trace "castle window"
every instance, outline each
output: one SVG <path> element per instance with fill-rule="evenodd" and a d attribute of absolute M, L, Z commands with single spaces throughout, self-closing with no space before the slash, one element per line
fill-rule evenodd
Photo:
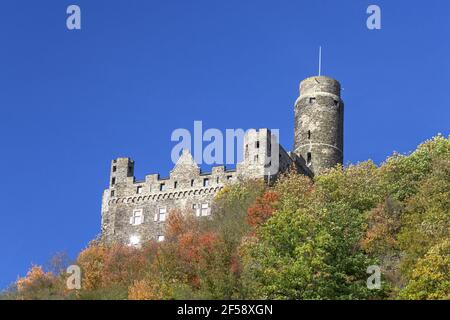
<path fill-rule="evenodd" d="M 311 104 L 315 103 L 316 99 L 315 97 L 310 97 L 309 100 L 310 105 Z"/>
<path fill-rule="evenodd" d="M 338 100 L 334 100 L 334 102 L 335 106 L 339 106 L 339 101 Z"/>
<path fill-rule="evenodd" d="M 129 245 L 132 246 L 139 246 L 140 241 L 140 237 L 136 235 L 132 235 L 130 238 L 130 240 Z"/>
<path fill-rule="evenodd" d="M 159 221 L 162 222 L 166 220 L 167 209 L 165 208 L 159 208 L 156 214 L 155 215 L 154 220 L 155 222 Z"/>
<path fill-rule="evenodd" d="M 144 220 L 143 211 L 142 209 L 137 209 L 139 210 L 134 210 L 133 213 L 132 217 L 130 219 L 130 224 L 135 226 L 138 225 L 142 224 Z"/>
<path fill-rule="evenodd" d="M 216 183 L 218 184 L 220 180 L 220 178 L 218 176 L 216 179 Z"/>
<path fill-rule="evenodd" d="M 191 187 L 195 186 L 194 185 L 194 180 L 191 180 Z"/>
<path fill-rule="evenodd" d="M 198 218 L 201 214 L 201 209 L 199 205 L 197 204 L 193 204 L 193 209 L 195 213 L 195 214 Z"/>
<path fill-rule="evenodd" d="M 204 187 L 208 187 L 209 185 L 209 179 L 207 178 L 206 177 L 203 181 L 203 185 Z"/>
<path fill-rule="evenodd" d="M 115 166 L 113 166 L 112 171 L 115 172 L 117 171 L 117 167 Z"/>
<path fill-rule="evenodd" d="M 174 189 L 178 188 L 177 187 L 177 181 L 175 181 L 174 184 Z"/>
<path fill-rule="evenodd" d="M 166 190 L 166 186 L 165 183 L 161 183 L 160 186 L 160 191 L 165 191 Z"/>
<path fill-rule="evenodd" d="M 228 175 L 227 178 L 228 181 L 232 179 L 232 175 Z"/>
<path fill-rule="evenodd" d="M 258 141 L 256 141 L 256 148 L 259 148 L 260 146 L 260 142 Z"/>
<path fill-rule="evenodd" d="M 205 204 L 201 204 L 201 216 L 208 216 L 210 211 L 209 212 L 209 207 L 208 203 L 203 203 Z"/>
<path fill-rule="evenodd" d="M 307 135 L 308 136 L 308 140 L 312 139 L 311 138 L 311 132 L 309 129 Z"/>
<path fill-rule="evenodd" d="M 307 164 L 308 166 L 311 165 L 312 157 L 311 153 L 309 151 L 307 154 Z"/>
<path fill-rule="evenodd" d="M 142 192 L 142 186 L 138 186 L 136 189 L 136 193 L 139 194 L 143 193 Z"/>
<path fill-rule="evenodd" d="M 114 176 L 111 181 L 111 185 L 115 185 L 116 181 L 116 179 Z"/>
<path fill-rule="evenodd" d="M 257 156 L 256 154 L 254 157 L 254 162 L 258 162 L 259 158 L 258 154 Z"/>
<path fill-rule="evenodd" d="M 165 239 L 164 235 L 158 235 L 157 240 L 159 242 L 163 242 Z"/>
<path fill-rule="evenodd" d="M 113 189 L 111 192 L 111 197 L 114 197 L 115 196 L 115 192 Z"/>

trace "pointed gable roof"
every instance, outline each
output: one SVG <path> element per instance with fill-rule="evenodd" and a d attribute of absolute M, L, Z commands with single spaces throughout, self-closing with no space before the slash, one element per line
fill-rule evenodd
<path fill-rule="evenodd" d="M 200 170 L 198 166 L 194 160 L 191 154 L 188 149 L 183 149 L 182 153 L 178 160 L 176 164 L 170 173 L 170 176 L 183 176 L 187 174 L 189 175 L 196 174 L 196 175 L 200 174 Z"/>

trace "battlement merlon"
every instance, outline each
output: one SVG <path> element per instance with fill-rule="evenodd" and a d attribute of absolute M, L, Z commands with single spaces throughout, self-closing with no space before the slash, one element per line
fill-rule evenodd
<path fill-rule="evenodd" d="M 131 158 L 121 157 L 113 160 L 111 164 L 111 175 L 109 188 L 105 190 L 105 195 L 107 194 L 109 198 L 145 195 L 175 191 L 188 190 L 210 186 L 221 186 L 228 182 L 235 180 L 239 177 L 248 178 L 265 178 L 267 175 L 267 167 L 278 160 L 279 166 L 279 171 L 268 175 L 275 176 L 280 171 L 285 171 L 293 162 L 290 156 L 281 146 L 278 142 L 278 138 L 267 128 L 251 129 L 247 131 L 244 137 L 243 152 L 243 160 L 237 164 L 235 170 L 229 170 L 224 166 L 213 166 L 210 172 L 202 172 L 197 164 L 188 150 L 183 151 L 174 167 L 170 172 L 168 177 L 163 178 L 158 174 L 152 174 L 146 175 L 144 180 L 136 180 L 134 173 L 134 167 L 135 163 Z M 274 154 L 278 151 L 278 155 Z M 273 158 L 277 155 L 277 159 Z"/>
<path fill-rule="evenodd" d="M 111 175 L 109 188 L 105 190 L 103 197 L 108 199 L 122 197 L 128 197 L 163 193 L 197 189 L 209 187 L 222 186 L 229 182 L 236 180 L 237 174 L 235 169 L 228 169 L 224 166 L 215 166 L 211 168 L 211 172 L 202 172 L 193 159 L 190 153 L 186 150 L 182 154 L 174 167 L 170 172 L 169 177 L 163 178 L 158 174 L 152 174 L 146 175 L 144 180 L 137 180 L 134 176 L 134 161 L 129 158 L 118 158 L 112 161 L 111 166 Z"/>

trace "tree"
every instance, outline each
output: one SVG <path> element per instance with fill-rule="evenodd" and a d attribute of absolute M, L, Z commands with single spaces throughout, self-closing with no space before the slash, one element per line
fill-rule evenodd
<path fill-rule="evenodd" d="M 316 186 L 307 178 L 291 173 L 282 178 L 274 188 L 281 194 L 277 204 L 277 210 L 257 232 L 257 240 L 250 243 L 243 251 L 248 255 L 245 259 L 246 275 L 254 274 L 253 281 L 249 281 L 256 292 L 251 293 L 252 296 L 265 299 L 336 299 L 365 298 L 372 295 L 366 287 L 366 267 L 374 263 L 358 246 L 364 231 L 364 217 L 360 212 L 342 199 L 355 200 L 346 194 L 331 193 L 332 185 L 338 186 L 334 178 L 340 183 L 349 178 L 339 168 L 329 173 L 332 177 L 323 177 L 329 182 L 326 197 L 322 185 Z M 367 174 L 367 170 L 358 168 L 357 173 L 351 172 L 351 176 L 362 184 L 365 180 L 356 173 Z M 368 207 L 360 195 L 356 196 L 357 205 Z"/>
<path fill-rule="evenodd" d="M 91 245 L 80 253 L 77 260 L 82 272 L 82 289 L 78 296 L 83 299 L 88 299 L 106 297 L 113 299 L 126 299 L 128 295 L 128 287 L 132 285 L 135 281 L 142 278 L 145 273 L 148 266 L 148 257 L 154 249 L 150 243 L 139 249 L 122 244 L 114 244 L 110 245 L 98 244 Z"/>
<path fill-rule="evenodd" d="M 247 224 L 254 228 L 256 228 L 264 224 L 273 214 L 275 210 L 277 202 L 279 198 L 279 193 L 272 191 L 267 191 L 261 196 L 256 198 L 255 202 L 248 208 L 247 212 L 248 212 L 246 220 Z"/>
<path fill-rule="evenodd" d="M 400 291 L 399 298 L 404 299 L 450 299 L 450 239 L 446 239 L 440 243 L 430 248 L 423 258 L 420 258 L 414 267 L 411 274 L 411 278 L 404 289 Z"/>
<path fill-rule="evenodd" d="M 17 294 L 17 298 L 23 300 L 38 300 L 59 299 L 63 298 L 59 294 L 61 291 L 61 283 L 59 283 L 57 278 L 50 272 L 45 272 L 42 267 L 37 265 L 33 265 L 30 269 L 25 277 L 19 278 L 16 282 Z"/>

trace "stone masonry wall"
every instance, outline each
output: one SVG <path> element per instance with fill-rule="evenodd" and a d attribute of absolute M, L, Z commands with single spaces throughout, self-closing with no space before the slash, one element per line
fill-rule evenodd
<path fill-rule="evenodd" d="M 267 178 L 265 171 L 265 166 L 271 145 L 271 134 L 268 129 L 250 130 L 244 139 L 244 154 L 243 161 L 237 165 L 236 170 L 228 170 L 223 166 L 213 167 L 211 173 L 202 173 L 189 152 L 185 149 L 167 179 L 162 179 L 156 174 L 147 175 L 143 181 L 136 181 L 134 174 L 134 161 L 128 158 L 119 158 L 112 161 L 111 168 L 110 187 L 104 191 L 102 206 L 102 238 L 109 242 L 116 241 L 136 245 L 150 239 L 159 240 L 163 239 L 165 228 L 165 222 L 172 209 L 190 210 L 200 218 L 210 215 L 213 201 L 215 194 L 225 186 L 242 178 L 259 179 Z M 287 152 L 280 146 L 280 170 L 286 170 L 293 162 Z M 165 213 L 163 222 L 157 217 L 162 209 Z M 135 213 L 140 215 L 138 224 L 134 223 Z"/>
<path fill-rule="evenodd" d="M 305 79 L 300 85 L 300 95 L 295 104 L 294 152 L 287 152 L 281 147 L 268 129 L 249 130 L 244 138 L 243 160 L 237 164 L 235 170 L 228 170 L 223 166 L 213 167 L 211 173 L 202 173 L 189 152 L 184 150 L 168 178 L 163 179 L 157 174 L 147 175 L 143 181 L 137 181 L 134 176 L 134 161 L 128 158 L 119 158 L 112 161 L 109 187 L 103 192 L 102 205 L 102 239 L 108 242 L 116 241 L 138 246 L 144 241 L 152 239 L 160 241 L 164 241 L 165 223 L 172 209 L 190 210 L 201 219 L 210 215 L 214 196 L 228 184 L 244 179 L 263 179 L 269 183 L 274 182 L 281 173 L 294 166 L 300 174 L 312 176 L 343 161 L 343 122 L 344 104 L 340 97 L 340 82 L 328 77 L 320 76 Z"/>

